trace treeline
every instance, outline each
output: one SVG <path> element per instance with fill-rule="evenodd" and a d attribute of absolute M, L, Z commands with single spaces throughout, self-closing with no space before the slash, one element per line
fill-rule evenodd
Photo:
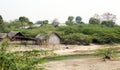
<path fill-rule="evenodd" d="M 84 24 L 76 24 L 76 25 L 64 27 L 61 27 L 57 28 L 58 32 L 60 32 L 63 39 L 64 39 L 65 43 L 70 44 L 84 44 L 86 45 L 92 43 L 103 44 L 116 43 L 120 43 L 120 27 L 108 27 L 100 25 L 96 25 Z"/>
<path fill-rule="evenodd" d="M 71 16 L 69 16 L 65 23 L 67 25 L 63 26 L 60 26 L 61 23 L 56 19 L 53 20 L 51 24 L 50 24 L 48 20 L 40 20 L 34 23 L 30 21 L 27 17 L 22 16 L 15 20 L 9 22 L 5 22 L 2 17 L 1 15 L 0 17 L 0 32 L 4 32 L 2 33 L 13 31 L 19 31 L 23 33 L 27 36 L 31 37 L 35 37 L 37 34 L 42 33 L 48 33 L 49 31 L 53 31 L 57 33 L 61 36 L 62 40 L 62 43 L 65 44 L 77 44 L 81 45 L 79 44 L 89 45 L 91 43 L 103 44 L 116 43 L 120 43 L 120 26 L 119 26 L 115 23 L 116 17 L 116 16 L 110 13 L 105 13 L 101 15 L 96 14 L 92 17 L 89 19 L 89 23 L 85 23 L 83 22 L 81 17 L 79 16 L 75 17 Z M 41 26 L 36 26 L 36 25 L 40 25 Z"/>

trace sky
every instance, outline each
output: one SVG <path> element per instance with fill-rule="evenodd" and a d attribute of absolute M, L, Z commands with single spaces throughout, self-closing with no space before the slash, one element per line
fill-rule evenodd
<path fill-rule="evenodd" d="M 82 21 L 88 23 L 90 16 L 91 18 L 94 14 L 98 13 L 96 14 L 102 15 L 104 13 L 109 12 L 117 16 L 117 21 L 116 21 L 118 25 L 120 22 L 120 4 L 119 0 L 0 0 L 0 15 L 2 15 L 3 19 L 7 21 L 8 21 L 12 20 L 17 19 L 21 16 L 24 16 L 28 18 L 33 22 L 35 22 L 39 20 L 46 20 L 46 19 L 50 21 L 50 23 L 53 19 L 57 18 L 59 22 L 63 23 L 67 20 L 68 16 L 72 16 L 77 17 L 75 16 L 80 16 L 82 17 Z"/>

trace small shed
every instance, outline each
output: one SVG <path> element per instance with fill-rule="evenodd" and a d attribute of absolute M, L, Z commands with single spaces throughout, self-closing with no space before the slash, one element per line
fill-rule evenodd
<path fill-rule="evenodd" d="M 42 45 L 44 44 L 47 45 L 45 44 L 50 45 L 56 45 L 61 43 L 61 38 L 58 34 L 54 32 L 51 32 L 47 34 L 38 34 L 36 37 L 37 43 L 38 45 Z"/>
<path fill-rule="evenodd" d="M 39 45 L 44 45 L 46 43 L 46 39 L 47 35 L 42 33 L 43 34 L 39 34 L 35 37 L 36 39 L 36 44 Z"/>
<path fill-rule="evenodd" d="M 8 39 L 8 37 L 7 33 L 0 33 L 0 41 L 5 40 L 3 39 Z"/>
<path fill-rule="evenodd" d="M 57 33 L 53 32 L 52 32 L 50 33 L 49 33 L 46 40 L 47 42 L 47 44 L 52 45 L 56 45 L 61 43 L 61 38 Z"/>
<path fill-rule="evenodd" d="M 8 37 L 9 37 L 11 41 L 20 41 L 21 39 L 21 38 L 25 37 L 21 32 L 13 31 L 12 31 L 8 33 Z"/>

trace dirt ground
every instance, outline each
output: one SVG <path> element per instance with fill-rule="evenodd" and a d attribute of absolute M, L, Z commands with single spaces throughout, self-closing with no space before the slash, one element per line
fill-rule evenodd
<path fill-rule="evenodd" d="M 103 61 L 99 58 L 85 58 L 83 59 L 82 57 L 81 59 L 77 59 L 67 60 L 58 61 L 50 62 L 46 63 L 45 66 L 47 70 L 120 70 L 120 61 Z"/>
<path fill-rule="evenodd" d="M 56 53 L 63 52 L 67 52 L 77 50 L 94 50 L 99 48 L 103 46 L 101 45 L 96 45 L 92 44 L 87 46 L 81 45 L 60 45 L 54 46 L 50 45 L 52 46 L 47 46 L 47 47 L 44 45 L 40 46 L 36 45 L 26 45 L 28 46 L 21 45 L 17 45 L 17 48 L 16 46 L 15 48 L 16 45 L 12 45 L 8 47 L 8 50 L 13 51 L 24 51 L 28 50 L 26 51 L 33 50 L 38 50 L 43 49 L 47 50 L 50 49 L 48 50 L 52 49 L 55 50 Z"/>
<path fill-rule="evenodd" d="M 99 48 L 110 46 L 111 45 L 98 45 L 92 44 L 87 46 L 81 45 L 60 45 L 54 46 L 50 45 L 52 46 L 47 46 L 47 48 L 44 44 L 44 46 L 32 45 L 25 46 L 21 45 L 16 45 L 19 47 L 8 47 L 7 50 L 10 51 L 14 51 L 12 52 L 17 51 L 25 51 L 38 50 L 42 50 L 40 49 L 45 50 L 55 50 L 53 52 L 59 55 L 64 55 L 77 54 L 84 54 L 82 53 L 86 54 L 84 53 L 90 53 L 94 50 L 98 49 Z M 120 45 L 114 45 L 111 47 L 120 47 Z M 55 48 L 56 47 L 58 48 Z"/>
<path fill-rule="evenodd" d="M 120 70 L 120 61 L 107 61 L 105 62 L 103 61 L 99 58 L 79 58 L 81 59 L 76 59 L 57 61 L 49 62 L 45 64 L 44 64 L 47 70 Z M 53 52 L 59 55 L 66 55 L 75 54 L 92 53 L 90 52 L 99 48 L 106 47 L 106 45 L 98 45 L 96 45 L 92 44 L 87 46 L 79 45 L 59 45 L 59 47 L 57 49 L 53 47 L 58 47 L 56 46 L 52 47 L 48 46 L 49 47 L 43 46 L 30 45 L 26 47 L 27 46 L 12 47 L 8 47 L 7 50 L 10 51 L 24 51 L 37 50 L 41 50 L 41 49 L 45 50 L 49 50 L 54 49 L 54 51 Z M 120 47 L 120 45 L 115 45 L 113 46 L 111 47 Z M 107 45 L 108 46 L 109 46 L 111 45 Z"/>
<path fill-rule="evenodd" d="M 61 47 L 62 49 L 55 50 L 54 53 L 58 54 L 59 55 L 63 55 L 76 54 L 84 54 L 82 53 L 86 54 L 84 53 L 90 53 L 90 52 L 99 48 L 102 48 L 104 46 L 100 45 L 92 45 L 94 44 L 86 46 L 82 45 L 61 45 Z M 67 50 L 66 48 L 67 46 Z"/>

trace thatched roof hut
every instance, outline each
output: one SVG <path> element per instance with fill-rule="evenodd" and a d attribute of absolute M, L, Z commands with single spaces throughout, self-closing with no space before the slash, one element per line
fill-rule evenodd
<path fill-rule="evenodd" d="M 15 40 L 20 40 L 20 38 L 25 37 L 21 32 L 13 31 L 12 31 L 8 33 L 8 38 L 9 36 L 10 40 L 14 41 Z"/>
<path fill-rule="evenodd" d="M 0 41 L 2 41 L 2 40 L 7 38 L 7 36 L 8 38 L 7 33 L 0 33 Z"/>
<path fill-rule="evenodd" d="M 53 32 L 52 32 L 48 34 L 47 41 L 48 44 L 60 44 L 61 42 L 61 38 L 57 33 Z"/>
<path fill-rule="evenodd" d="M 34 38 L 42 40 L 47 38 L 45 37 L 48 35 L 44 34 L 39 34 Z"/>
<path fill-rule="evenodd" d="M 60 44 L 61 42 L 61 38 L 58 34 L 54 32 L 51 32 L 47 34 L 39 34 L 36 36 L 37 44 L 40 44 L 38 45 L 43 44 Z"/>

